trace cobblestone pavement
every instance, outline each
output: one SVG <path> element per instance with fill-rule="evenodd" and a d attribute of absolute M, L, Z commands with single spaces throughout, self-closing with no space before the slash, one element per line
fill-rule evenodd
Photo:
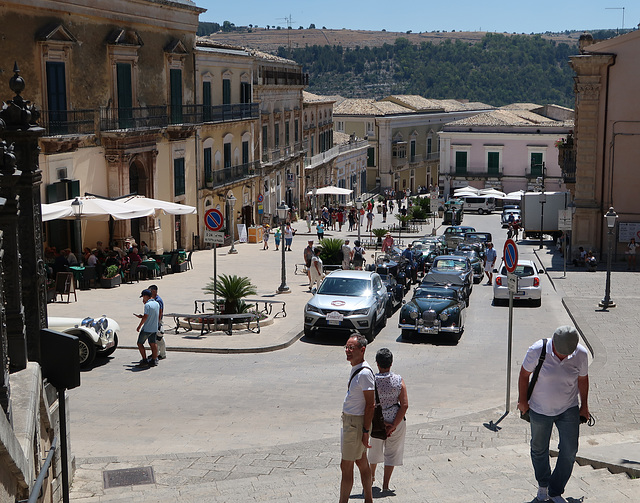
<path fill-rule="evenodd" d="M 76 502 L 139 501 L 194 501 L 235 502 L 239 501 L 316 502 L 337 500 L 339 473 L 339 438 L 261 448 L 201 453 L 180 452 L 151 456 L 78 458 L 71 499 Z M 592 351 L 590 407 L 597 420 L 595 428 L 582 427 L 580 458 L 596 467 L 609 466 L 632 469 L 640 463 L 637 447 L 640 439 L 638 385 L 640 370 L 638 354 L 640 274 L 617 269 L 612 274 L 612 297 L 618 306 L 603 312 L 597 305 L 604 292 L 605 272 L 589 273 L 570 266 L 564 278 L 561 259 L 550 249 L 535 250 L 555 288 L 561 293 L 564 305 Z M 395 495 L 391 496 L 376 491 L 374 495 L 378 501 L 421 502 L 531 502 L 536 490 L 528 453 L 528 425 L 512 413 L 501 423 L 502 429 L 495 433 L 484 426 L 488 420 L 498 418 L 504 411 L 500 408 L 410 425 L 407 435 L 405 465 L 394 472 Z M 637 501 L 639 481 L 588 466 L 577 466 L 565 494 L 568 501 L 604 502 Z M 155 475 L 155 484 L 103 489 L 103 471 L 152 465 Z M 360 486 L 356 480 L 351 499 L 362 499 Z M 534 247 L 532 243 L 520 242 L 521 247 Z M 614 463 L 597 464 L 606 458 Z M 160 287 L 170 291 L 163 279 Z"/>

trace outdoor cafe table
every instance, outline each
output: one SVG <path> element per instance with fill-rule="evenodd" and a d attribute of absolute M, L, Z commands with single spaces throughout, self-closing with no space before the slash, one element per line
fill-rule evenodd
<path fill-rule="evenodd" d="M 73 273 L 76 284 L 79 284 L 80 282 L 83 278 L 83 273 L 86 267 L 82 266 L 69 266 L 69 270 Z"/>
<path fill-rule="evenodd" d="M 154 277 L 158 276 L 160 272 L 160 267 L 158 263 L 155 259 L 151 258 L 142 261 L 140 265 L 146 266 L 148 271 L 151 272 L 151 276 Z"/>

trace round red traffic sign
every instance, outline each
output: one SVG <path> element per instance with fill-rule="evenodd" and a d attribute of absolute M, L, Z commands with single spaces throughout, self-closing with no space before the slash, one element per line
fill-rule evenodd
<path fill-rule="evenodd" d="M 219 210 L 215 209 L 210 209 L 205 213 L 204 220 L 205 225 L 207 229 L 214 232 L 218 231 L 223 228 L 224 219 L 223 215 Z"/>
<path fill-rule="evenodd" d="M 507 271 L 511 273 L 515 271 L 518 261 L 518 251 L 516 243 L 511 239 L 507 239 L 504 246 L 503 254 L 503 258 Z"/>

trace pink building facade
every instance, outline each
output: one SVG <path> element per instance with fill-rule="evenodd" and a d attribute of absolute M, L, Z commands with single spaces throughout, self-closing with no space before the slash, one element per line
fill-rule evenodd
<path fill-rule="evenodd" d="M 451 194 L 456 188 L 469 185 L 478 188 L 495 188 L 506 193 L 521 190 L 534 190 L 543 185 L 547 191 L 566 190 L 558 159 L 557 141 L 567 137 L 573 127 L 573 114 L 571 110 L 555 106 L 542 107 L 531 104 L 516 104 L 445 125 L 439 136 L 441 156 L 440 161 L 440 184 L 444 194 Z"/>

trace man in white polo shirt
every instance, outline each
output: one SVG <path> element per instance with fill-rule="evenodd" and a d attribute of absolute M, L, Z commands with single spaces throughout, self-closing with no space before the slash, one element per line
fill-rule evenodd
<path fill-rule="evenodd" d="M 560 326 L 554 333 L 552 338 L 546 343 L 546 354 L 530 398 L 526 400 L 530 375 L 534 372 L 542 353 L 543 340 L 539 340 L 529 348 L 523 362 L 519 377 L 518 387 L 519 391 L 518 408 L 523 413 L 529 410 L 531 429 L 531 457 L 538 486 L 537 501 L 551 501 L 555 503 L 567 503 L 562 494 L 571 475 L 578 448 L 578 440 L 581 417 L 586 419 L 590 418 L 587 400 L 589 387 L 587 350 L 578 343 L 578 334 L 575 328 L 570 326 Z M 549 444 L 554 423 L 559 433 L 559 453 L 555 468 L 551 471 L 549 457 Z"/>
<path fill-rule="evenodd" d="M 369 448 L 369 433 L 373 417 L 375 396 L 375 383 L 374 372 L 364 358 L 367 341 L 363 335 L 358 334 L 349 338 L 345 347 L 346 357 L 352 366 L 347 393 L 343 404 L 341 442 L 342 455 L 341 468 L 340 503 L 347 503 L 353 486 L 354 472 L 354 462 L 359 468 L 364 496 L 364 503 L 372 503 L 372 488 L 371 471 L 367 456 L 367 448 Z"/>

